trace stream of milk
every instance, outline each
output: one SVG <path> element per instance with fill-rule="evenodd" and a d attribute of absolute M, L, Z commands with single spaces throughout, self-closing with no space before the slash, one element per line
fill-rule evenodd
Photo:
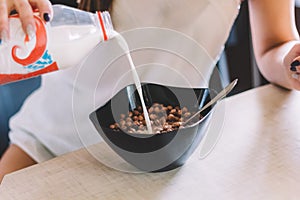
<path fill-rule="evenodd" d="M 149 134 L 153 133 L 148 111 L 146 107 L 143 95 L 143 93 L 139 76 L 138 75 L 136 68 L 133 62 L 132 58 L 130 54 L 129 48 L 126 41 L 125 40 L 120 34 L 116 33 L 115 39 L 116 38 L 121 48 L 125 51 L 130 67 L 131 67 L 133 79 L 139 95 L 142 106 L 143 111 L 145 120 L 146 122 L 147 129 Z"/>

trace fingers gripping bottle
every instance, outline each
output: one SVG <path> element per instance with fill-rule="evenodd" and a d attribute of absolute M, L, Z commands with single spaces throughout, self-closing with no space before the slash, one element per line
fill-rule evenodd
<path fill-rule="evenodd" d="M 34 15 L 36 30 L 35 35 L 31 38 L 23 32 L 20 21 L 17 15 L 10 16 L 9 20 L 10 30 L 10 40 L 4 43 L 0 44 L 0 84 L 5 84 L 11 82 L 36 76 L 49 72 L 74 66 L 80 63 L 84 58 L 98 43 L 110 39 L 114 34 L 113 28 L 109 13 L 107 11 L 103 12 L 92 13 L 62 5 L 53 5 L 54 16 L 50 23 L 45 24 L 37 15 Z"/>

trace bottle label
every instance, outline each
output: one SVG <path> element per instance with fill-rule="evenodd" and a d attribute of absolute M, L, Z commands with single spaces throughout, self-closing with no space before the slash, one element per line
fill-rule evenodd
<path fill-rule="evenodd" d="M 0 45 L 0 53 L 3 55 L 0 55 L 0 84 L 3 84 L 20 80 L 36 76 L 53 71 L 58 70 L 58 67 L 56 63 L 53 59 L 47 48 L 48 42 L 47 30 L 45 24 L 38 16 L 34 16 L 35 24 L 36 31 L 34 36 L 31 36 L 32 38 L 23 32 L 20 21 L 18 18 L 18 14 L 10 17 L 10 38 L 9 42 Z"/>

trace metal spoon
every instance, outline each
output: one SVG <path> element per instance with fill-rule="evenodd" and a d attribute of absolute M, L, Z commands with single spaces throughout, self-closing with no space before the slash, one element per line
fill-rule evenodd
<path fill-rule="evenodd" d="M 210 106 L 214 104 L 216 102 L 224 97 L 234 88 L 237 83 L 238 79 L 236 79 L 233 81 L 228 85 L 212 99 L 198 111 L 180 125 L 184 126 L 194 118 L 194 117 L 199 116 L 199 114 Z M 189 126 L 191 126 L 199 122 L 200 120 L 196 122 L 193 124 Z"/>

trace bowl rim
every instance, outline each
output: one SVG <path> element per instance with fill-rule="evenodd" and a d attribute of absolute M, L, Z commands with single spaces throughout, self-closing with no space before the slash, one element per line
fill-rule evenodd
<path fill-rule="evenodd" d="M 200 125 L 202 121 L 204 121 L 211 113 L 215 107 L 215 105 L 219 102 L 217 102 L 212 105 L 211 105 L 209 109 L 210 109 L 200 120 L 187 127 L 180 127 L 174 130 L 168 132 L 160 133 L 131 133 L 125 132 L 122 130 L 115 131 L 117 135 L 119 133 L 126 134 L 132 136 L 137 136 L 135 137 L 144 138 L 140 136 L 147 136 L 146 138 L 151 136 L 151 137 L 155 136 L 157 137 L 160 135 L 173 133 L 171 134 L 177 134 L 177 133 L 180 129 L 184 129 L 193 128 Z M 102 130 L 103 129 L 112 130 L 111 128 L 104 126 L 103 128 L 100 124 L 99 119 L 97 113 L 97 111 L 104 107 L 107 104 L 117 95 L 123 90 L 128 87 L 133 86 L 135 86 L 135 83 L 125 86 L 121 89 L 114 95 L 101 106 L 99 107 L 91 113 L 90 113 L 89 117 L 90 116 L 94 113 L 96 114 L 97 121 Z M 179 89 L 188 89 L 185 87 L 171 86 L 148 82 L 141 82 L 141 86 L 146 85 L 153 85 L 167 87 Z M 212 90 L 208 87 L 200 87 L 198 88 L 194 87 L 190 87 L 192 88 L 187 88 L 189 89 L 196 90 L 194 89 L 201 90 L 208 90 L 210 95 Z M 104 130 L 102 131 L 105 132 Z"/>

